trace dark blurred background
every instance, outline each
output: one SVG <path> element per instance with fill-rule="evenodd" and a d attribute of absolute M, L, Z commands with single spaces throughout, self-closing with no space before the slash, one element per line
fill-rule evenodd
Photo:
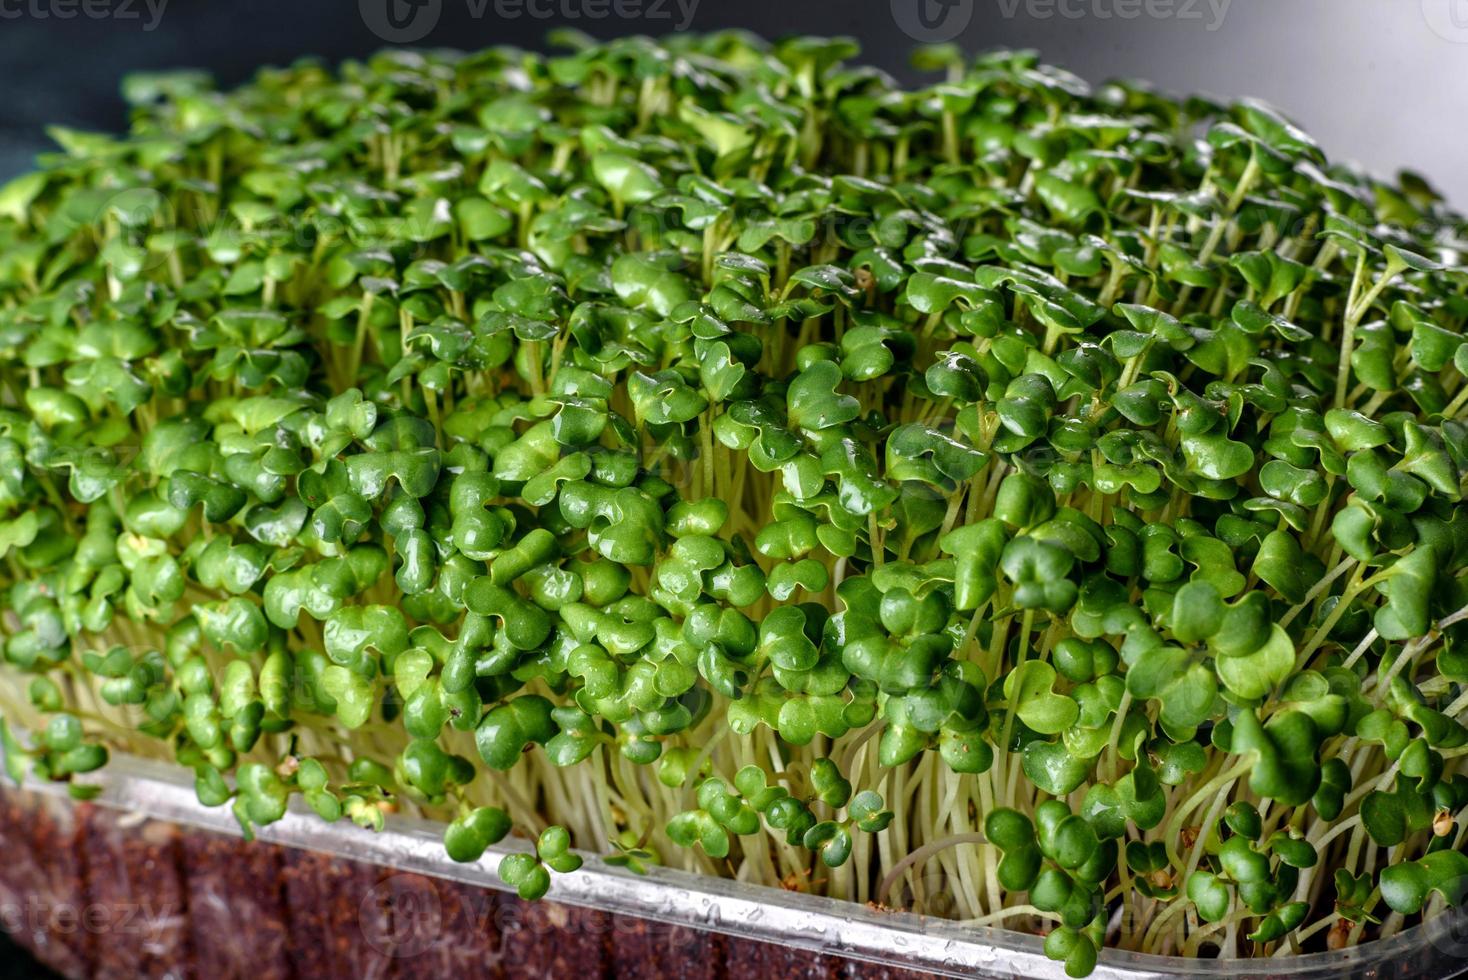
<path fill-rule="evenodd" d="M 125 123 L 116 80 L 128 70 L 203 66 L 227 85 L 245 79 L 257 66 L 314 54 L 331 61 L 366 55 L 392 42 L 461 47 L 506 43 L 537 46 L 548 28 L 564 23 L 598 36 L 741 27 L 771 36 L 787 33 L 849 34 L 862 41 L 865 59 L 904 77 L 909 49 L 919 40 L 953 40 L 972 50 L 1025 45 L 1094 82 L 1119 75 L 1147 78 L 1169 92 L 1262 97 L 1292 114 L 1335 158 L 1352 159 L 1386 175 L 1408 165 L 1425 175 L 1462 208 L 1468 205 L 1468 0 L 228 0 L 0 0 L 0 177 L 21 171 L 45 144 L 46 123 L 117 130 Z"/>

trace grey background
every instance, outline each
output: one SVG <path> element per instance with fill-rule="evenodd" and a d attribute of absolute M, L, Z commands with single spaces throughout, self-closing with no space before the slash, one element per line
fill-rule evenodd
<path fill-rule="evenodd" d="M 949 3 L 945 34 L 967 23 L 955 40 L 973 51 L 1003 45 L 1037 47 L 1046 57 L 1093 81 L 1120 75 L 1148 78 L 1167 91 L 1262 97 L 1284 109 L 1319 139 L 1333 158 L 1353 159 L 1385 175 L 1407 165 L 1431 178 L 1462 210 L 1468 201 L 1468 0 L 697 0 L 692 29 L 742 27 L 770 35 L 792 32 L 854 35 L 863 42 L 865 59 L 909 79 L 905 61 L 913 43 L 898 23 L 915 24 L 915 5 Z M 255 66 L 313 54 L 331 61 L 367 54 L 385 45 L 366 21 L 382 22 L 385 3 L 438 5 L 436 23 L 419 44 L 470 47 L 499 43 L 538 44 L 548 28 L 562 22 L 596 35 L 668 32 L 682 18 L 674 0 L 191 0 L 145 0 L 0 0 L 0 175 L 21 171 L 46 143 L 42 130 L 47 122 L 116 130 L 125 124 L 116 79 L 131 68 L 208 67 L 226 84 L 244 80 Z M 629 4 L 641 5 L 639 16 L 625 16 Z"/>

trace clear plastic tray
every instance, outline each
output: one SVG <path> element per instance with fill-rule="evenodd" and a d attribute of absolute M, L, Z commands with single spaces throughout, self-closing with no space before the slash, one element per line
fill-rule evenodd
<path fill-rule="evenodd" d="M 589 853 L 580 872 L 555 877 L 548 897 L 564 903 L 882 964 L 961 977 L 998 978 L 1064 978 L 1061 965 L 1044 957 L 1038 936 L 876 909 L 827 898 L 661 868 L 640 875 L 608 864 Z M 1460 909 L 1386 939 L 1343 951 L 1261 959 L 1184 959 L 1105 949 L 1094 975 L 1099 980 L 1190 977 L 1285 978 L 1292 980 L 1377 980 L 1450 977 L 1468 968 L 1468 917 Z M 454 863 L 443 854 L 440 825 L 413 817 L 392 816 L 383 832 L 373 833 L 346 822 L 327 824 L 306 809 L 293 809 L 284 819 L 261 830 L 258 836 L 274 843 L 504 891 L 495 869 L 502 855 L 526 848 L 527 842 L 510 839 L 473 864 Z M 119 755 L 91 779 L 102 788 L 95 802 L 179 824 L 239 835 L 239 828 L 228 808 L 206 808 L 197 801 L 189 774 L 175 766 Z M 65 797 L 63 785 L 31 780 L 26 788 Z"/>

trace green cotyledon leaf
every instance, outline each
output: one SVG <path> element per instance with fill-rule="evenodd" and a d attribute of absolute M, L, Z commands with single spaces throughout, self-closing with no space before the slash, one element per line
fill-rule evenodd
<path fill-rule="evenodd" d="M 1434 583 L 1437 577 L 1439 559 L 1435 548 L 1427 546 L 1417 548 L 1391 566 L 1386 583 L 1387 603 L 1376 612 L 1375 622 L 1378 632 L 1387 639 L 1406 639 L 1424 634 L 1429 626 L 1429 603 Z"/>
<path fill-rule="evenodd" d="M 791 382 L 788 391 L 788 408 L 792 424 L 812 430 L 821 430 L 853 420 L 857 417 L 860 407 L 856 399 L 836 391 L 841 378 L 839 367 L 828 361 L 816 361 Z"/>
<path fill-rule="evenodd" d="M 485 713 L 475 730 L 475 741 L 484 762 L 493 768 L 502 770 L 510 768 L 531 744 L 548 742 L 556 733 L 556 727 L 551 715 L 551 704 L 544 698 L 533 695 L 523 695 L 509 700 Z"/>
<path fill-rule="evenodd" d="M 1004 682 L 1005 695 L 1014 710 L 1027 726 L 1043 734 L 1054 734 L 1066 729 L 1075 721 L 1079 710 L 1073 700 L 1053 691 L 1056 674 L 1054 668 L 1043 662 L 1030 661 L 1020 665 L 1007 675 Z"/>

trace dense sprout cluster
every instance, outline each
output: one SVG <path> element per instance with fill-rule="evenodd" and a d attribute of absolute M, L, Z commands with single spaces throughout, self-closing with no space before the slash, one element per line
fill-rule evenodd
<path fill-rule="evenodd" d="M 944 82 L 907 92 L 877 71 L 846 67 L 849 42 L 719 35 L 598 45 L 568 37 L 565 53 L 385 54 L 365 64 L 271 70 L 230 94 L 184 74 L 130 80 L 136 122 L 124 139 L 58 131 L 63 151 L 0 191 L 0 493 L 9 769 L 64 781 L 104 764 L 107 745 L 166 755 L 195 770 L 200 800 L 232 807 L 246 829 L 279 819 L 297 794 L 323 817 L 374 825 L 403 805 L 446 818 L 448 854 L 470 862 L 514 828 L 539 840 L 500 870 L 527 897 L 579 864 L 571 843 L 637 869 L 656 862 L 1045 933 L 1047 952 L 1083 976 L 1103 945 L 1158 952 L 1262 955 L 1351 944 L 1394 932 L 1464 892 L 1468 668 L 1468 518 L 1460 499 L 1468 453 L 1468 298 L 1451 216 L 1417 178 L 1390 185 L 1328 163 L 1307 136 L 1263 105 L 1169 100 L 1135 84 L 1090 88 L 1024 54 L 919 53 Z"/>

